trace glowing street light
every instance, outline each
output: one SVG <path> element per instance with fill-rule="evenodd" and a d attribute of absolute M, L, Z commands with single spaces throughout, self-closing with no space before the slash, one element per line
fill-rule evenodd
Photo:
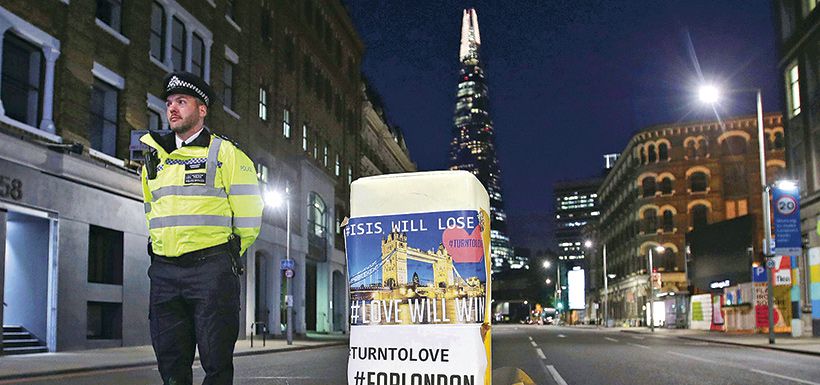
<path fill-rule="evenodd" d="M 552 283 L 551 279 L 547 278 L 545 281 L 546 284 L 548 285 Z"/>
<path fill-rule="evenodd" d="M 699 88 L 698 96 L 701 101 L 705 103 L 712 104 L 717 103 L 720 98 L 720 93 L 717 87 L 710 85 L 704 85 Z"/>
<path fill-rule="evenodd" d="M 547 269 L 551 267 L 551 265 L 550 261 L 546 260 L 545 260 L 542 265 L 543 267 Z"/>

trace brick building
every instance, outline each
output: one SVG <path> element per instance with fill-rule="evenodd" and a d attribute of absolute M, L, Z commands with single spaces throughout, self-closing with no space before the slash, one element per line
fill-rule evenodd
<path fill-rule="evenodd" d="M 755 219 L 755 255 L 759 255 L 762 242 L 760 184 L 756 117 L 740 117 L 717 121 L 659 125 L 646 128 L 633 136 L 598 191 L 602 215 L 595 230 L 597 250 L 594 260 L 600 265 L 601 244 L 607 246 L 607 272 L 615 277 L 609 280 L 609 302 L 610 316 L 618 324 L 625 322 L 634 325 L 644 322 L 644 306 L 647 302 L 649 250 L 663 245 L 664 252 L 653 251 L 653 266 L 661 275 L 663 285 L 659 292 L 678 293 L 687 291 L 685 235 L 690 231 L 706 224 L 748 215 Z M 783 127 L 779 113 L 764 116 L 766 138 L 767 178 L 772 181 L 785 176 Z M 603 277 L 594 273 L 592 287 L 597 288 L 599 302 L 603 295 Z"/>
<path fill-rule="evenodd" d="M 362 143 L 362 85 L 360 67 L 364 48 L 342 3 L 333 0 L 275 1 L 156 0 L 152 1 L 70 0 L 39 2 L 9 0 L 0 5 L 0 178 L 0 256 L 5 255 L 5 269 L 0 269 L 0 287 L 9 306 L 0 315 L 4 323 L 23 325 L 50 351 L 147 344 L 148 259 L 145 249 L 147 238 L 138 177 L 139 153 L 133 145 L 141 130 L 166 128 L 161 92 L 163 75 L 172 70 L 186 70 L 202 75 L 220 99 L 211 105 L 205 124 L 215 132 L 231 137 L 257 162 L 260 181 L 268 190 L 289 187 L 292 211 L 290 252 L 296 263 L 294 316 L 296 333 L 344 331 L 346 327 L 346 268 L 339 222 L 348 213 L 349 183 L 360 174 Z M 253 322 L 265 323 L 272 334 L 280 334 L 284 315 L 284 287 L 279 267 L 285 256 L 286 231 L 284 209 L 267 208 L 259 241 L 246 253 L 247 272 L 243 279 L 242 313 L 243 335 L 249 333 Z"/>

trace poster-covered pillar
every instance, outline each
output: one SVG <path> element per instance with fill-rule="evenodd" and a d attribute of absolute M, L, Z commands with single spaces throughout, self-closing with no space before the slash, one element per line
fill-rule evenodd
<path fill-rule="evenodd" d="M 347 384 L 436 383 L 491 384 L 490 283 L 490 211 L 488 193 L 471 173 L 463 171 L 438 171 L 385 175 L 359 179 L 351 185 L 351 216 L 344 230 L 348 262 L 350 345 Z"/>

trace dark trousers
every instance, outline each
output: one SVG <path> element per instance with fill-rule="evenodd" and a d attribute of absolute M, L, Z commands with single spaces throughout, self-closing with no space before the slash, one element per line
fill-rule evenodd
<path fill-rule="evenodd" d="M 151 281 L 149 314 L 152 343 L 157 358 L 159 371 L 165 385 L 192 385 L 192 367 L 196 346 L 199 351 L 201 365 L 206 374 L 202 385 L 229 385 L 233 383 L 233 354 L 239 331 L 240 285 L 238 276 L 233 272 L 229 252 L 221 251 L 196 260 L 190 264 L 184 265 L 169 263 L 170 259 L 155 258 L 148 272 Z"/>

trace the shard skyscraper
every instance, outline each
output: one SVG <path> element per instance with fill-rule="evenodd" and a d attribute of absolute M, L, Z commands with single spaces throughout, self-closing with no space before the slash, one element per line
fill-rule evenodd
<path fill-rule="evenodd" d="M 473 8 L 463 12 L 459 60 L 461 64 L 452 132 L 452 139 L 450 145 L 450 170 L 465 170 L 473 173 L 481 182 L 489 193 L 491 209 L 491 238 L 493 271 L 500 271 L 504 264 L 511 261 L 513 253 L 507 233 L 507 227 L 501 188 L 501 173 L 496 154 L 493 123 L 490 116 L 488 90 L 480 56 L 481 41 L 476 13 Z"/>

